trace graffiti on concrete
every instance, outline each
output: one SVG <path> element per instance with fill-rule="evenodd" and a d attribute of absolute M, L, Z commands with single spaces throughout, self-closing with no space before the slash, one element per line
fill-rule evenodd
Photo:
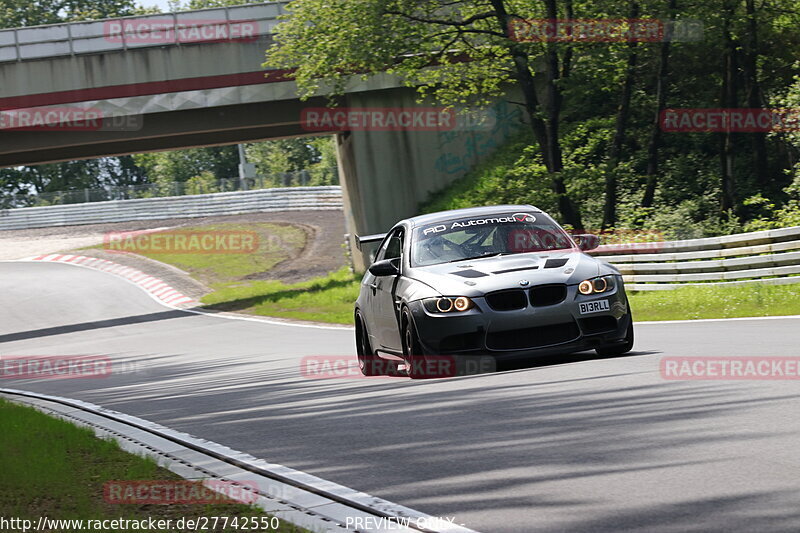
<path fill-rule="evenodd" d="M 519 106 L 510 104 L 506 101 L 501 101 L 487 109 L 490 120 L 486 120 L 483 124 L 465 130 L 461 129 L 439 132 L 438 137 L 439 149 L 441 153 L 435 163 L 435 167 L 438 171 L 449 175 L 466 173 L 482 158 L 495 150 L 511 135 L 525 125 L 522 112 Z"/>

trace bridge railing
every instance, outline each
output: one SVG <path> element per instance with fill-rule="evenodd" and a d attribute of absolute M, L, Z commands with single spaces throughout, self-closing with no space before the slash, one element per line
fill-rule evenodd
<path fill-rule="evenodd" d="M 17 61 L 64 55 L 86 54 L 145 47 L 192 44 L 209 40 L 195 40 L 193 31 L 202 35 L 232 35 L 238 32 L 243 22 L 247 22 L 248 34 L 251 30 L 254 36 L 271 34 L 273 29 L 278 23 L 277 17 L 286 12 L 285 7 L 288 2 L 271 2 L 176 12 L 133 16 L 99 20 L 45 25 L 4 30 L 0 31 L 0 62 Z"/>
<path fill-rule="evenodd" d="M 0 210 L 0 230 L 21 229 L 147 220 L 190 218 L 289 210 L 342 209 L 342 194 L 340 186 L 323 186 L 319 187 L 293 187 L 174 197 L 140 199 Z"/>
<path fill-rule="evenodd" d="M 592 255 L 617 267 L 630 290 L 669 290 L 688 285 L 706 285 L 784 284 L 800 282 L 800 226 L 724 236 L 690 240 L 604 245 L 591 252 Z"/>

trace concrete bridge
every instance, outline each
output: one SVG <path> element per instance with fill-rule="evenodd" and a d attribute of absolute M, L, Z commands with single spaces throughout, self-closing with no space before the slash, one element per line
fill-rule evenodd
<path fill-rule="evenodd" d="M 287 1 L 143 16 L 13 29 L 0 31 L 0 129 L 0 167 L 281 138 L 313 134 L 307 123 L 309 110 L 327 105 L 322 96 L 301 102 L 287 71 L 264 71 L 261 66 L 279 16 L 285 13 Z M 340 124 L 336 128 L 340 176 L 349 231 L 360 234 L 382 231 L 399 218 L 415 214 L 418 203 L 462 175 L 493 150 L 522 123 L 522 112 L 515 106 L 499 101 L 484 124 L 415 128 L 413 124 L 399 131 Z M 350 108 L 417 109 L 414 92 L 389 75 L 377 75 L 366 81 L 352 80 L 339 104 Z"/>

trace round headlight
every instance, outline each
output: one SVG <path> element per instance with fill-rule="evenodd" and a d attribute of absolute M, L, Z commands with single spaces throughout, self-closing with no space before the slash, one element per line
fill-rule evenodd
<path fill-rule="evenodd" d="M 453 301 L 448 298 L 439 298 L 436 303 L 437 310 L 443 313 L 447 313 L 453 309 Z"/>
<path fill-rule="evenodd" d="M 606 278 L 596 278 L 593 282 L 593 287 L 595 292 L 600 293 L 607 291 L 608 285 Z"/>
<path fill-rule="evenodd" d="M 457 311 L 465 311 L 470 308 L 472 303 L 470 299 L 462 296 L 455 299 L 454 306 Z"/>
<path fill-rule="evenodd" d="M 593 291 L 593 287 L 592 283 L 588 280 L 583 280 L 579 285 L 578 289 L 581 294 L 588 295 L 592 293 Z"/>

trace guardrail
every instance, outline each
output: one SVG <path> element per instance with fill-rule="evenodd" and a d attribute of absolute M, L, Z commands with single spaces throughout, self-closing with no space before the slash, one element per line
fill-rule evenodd
<path fill-rule="evenodd" d="M 591 252 L 592 255 L 617 267 L 623 275 L 627 288 L 631 290 L 669 290 L 688 285 L 704 285 L 787 284 L 800 282 L 800 226 L 710 238 L 676 241 L 604 245 Z"/>
<path fill-rule="evenodd" d="M 342 209 L 341 187 L 337 186 L 279 188 L 186 196 L 138 199 L 12 209 L 0 211 L 0 230 L 20 229 L 147 220 L 201 217 L 287 210 L 316 209 Z"/>
<path fill-rule="evenodd" d="M 241 493 L 257 496 L 253 503 L 283 521 L 305 530 L 332 533 L 359 531 L 396 531 L 400 533 L 478 533 L 470 529 L 389 501 L 277 464 L 273 464 L 214 442 L 202 439 L 138 418 L 82 401 L 19 390 L 2 388 L 0 396 L 66 419 L 122 444 L 125 449 L 150 457 L 179 475 L 219 480 L 236 484 L 238 479 Z M 367 523 L 367 527 L 357 526 L 352 525 Z"/>
<path fill-rule="evenodd" d="M 338 175 L 336 167 L 276 173 L 247 178 L 243 189 L 241 178 L 222 178 L 208 182 L 192 183 L 191 181 L 143 184 L 126 186 L 110 186 L 102 188 L 67 190 L 27 194 L 0 194 L 0 209 L 11 209 L 23 207 L 35 207 L 51 205 L 77 204 L 106 201 L 179 196 L 248 190 L 257 190 L 277 187 L 334 185 L 338 185 Z"/>
<path fill-rule="evenodd" d="M 235 25 L 245 21 L 251 24 L 254 36 L 271 34 L 278 21 L 278 16 L 286 13 L 287 2 L 265 3 L 115 18 L 92 21 L 64 23 L 12 29 L 0 31 L 0 62 L 17 61 L 63 55 L 71 55 L 112 51 L 155 46 L 192 44 L 196 40 L 181 38 L 185 34 L 190 35 L 191 31 L 231 35 L 231 24 Z M 140 37 L 142 32 L 153 34 L 150 39 Z M 130 24 L 115 25 L 111 21 Z"/>

